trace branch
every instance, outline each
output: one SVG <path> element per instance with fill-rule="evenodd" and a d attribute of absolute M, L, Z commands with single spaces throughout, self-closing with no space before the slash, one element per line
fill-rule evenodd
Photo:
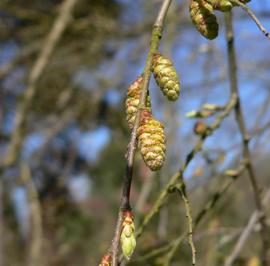
<path fill-rule="evenodd" d="M 22 48 L 18 55 L 15 58 L 11 60 L 2 67 L 0 69 L 0 80 L 2 79 L 14 69 L 17 65 L 36 52 L 40 46 L 40 43 L 38 42 L 31 45 L 26 47 L 27 48 Z"/>
<path fill-rule="evenodd" d="M 131 136 L 130 142 L 128 146 L 127 157 L 127 161 L 126 172 L 123 181 L 122 194 L 120 208 L 116 227 L 111 247 L 112 259 L 112 266 L 117 266 L 117 261 L 118 249 L 121 231 L 121 225 L 123 218 L 123 211 L 131 210 L 130 201 L 130 191 L 132 179 L 133 169 L 133 165 L 136 148 L 136 133 L 140 123 L 140 118 L 142 110 L 145 108 L 145 104 L 151 75 L 151 68 L 153 55 L 158 49 L 163 30 L 164 25 L 164 21 L 169 7 L 171 3 L 171 0 L 164 0 L 158 15 L 152 31 L 151 39 L 150 44 L 150 49 L 146 61 L 143 78 L 142 91 L 140 97 L 139 106 Z"/>
<path fill-rule="evenodd" d="M 192 265 L 196 265 L 196 249 L 193 240 L 193 223 L 191 211 L 191 207 L 186 192 L 185 183 L 183 182 L 181 182 L 175 186 L 180 195 L 183 200 L 185 207 L 187 220 L 188 222 L 188 236 L 189 234 L 188 241 L 191 249 L 192 257 Z"/>
<path fill-rule="evenodd" d="M 212 196 L 207 202 L 203 204 L 203 208 L 196 216 L 194 223 L 194 229 L 199 225 L 202 220 L 216 205 L 219 200 L 226 192 L 233 183 L 239 178 L 246 168 L 246 163 L 243 161 L 237 169 L 230 169 L 224 172 L 225 177 L 226 176 L 231 178 L 226 180 L 222 187 L 215 193 Z M 188 233 L 187 230 L 178 237 L 172 241 L 168 244 L 158 248 L 143 256 L 138 258 L 136 261 L 141 262 L 157 256 L 163 253 L 167 253 L 163 263 L 165 265 L 170 265 L 170 262 L 184 239 Z"/>
<path fill-rule="evenodd" d="M 233 263 L 238 256 L 252 231 L 254 228 L 260 216 L 258 211 L 256 210 L 251 216 L 246 226 L 242 232 L 233 250 L 226 260 L 224 266 L 231 266 L 234 264 Z M 270 187 L 263 198 L 263 202 L 264 206 L 266 206 L 270 200 Z"/>
<path fill-rule="evenodd" d="M 37 83 L 42 74 L 55 47 L 63 33 L 71 17 L 71 12 L 77 0 L 65 0 L 62 5 L 60 11 L 59 15 L 56 20 L 51 30 L 46 39 L 43 47 L 39 55 L 30 72 L 28 81 L 28 85 L 24 93 L 22 102 L 19 106 L 16 111 L 15 119 L 15 123 L 8 151 L 4 161 L 4 167 L 8 167 L 15 163 L 19 155 L 23 139 L 23 133 L 26 122 L 27 116 L 29 110 L 37 88 Z"/>
<path fill-rule="evenodd" d="M 250 8 L 240 1 L 238 0 L 231 0 L 231 1 L 239 6 L 245 11 L 246 11 L 246 12 L 256 24 L 258 27 L 260 31 L 262 31 L 263 34 L 269 39 L 270 39 L 270 35 L 269 33 L 264 27 L 256 16 Z"/>
<path fill-rule="evenodd" d="M 228 116 L 235 105 L 237 100 L 236 96 L 233 93 L 229 101 L 226 105 L 224 110 L 218 115 L 212 124 L 208 127 L 207 134 L 201 136 L 197 142 L 195 146 L 187 156 L 184 163 L 181 167 L 179 171 L 174 174 L 170 179 L 163 190 L 161 191 L 152 208 L 148 214 L 144 218 L 141 225 L 137 231 L 137 237 L 140 237 L 143 231 L 148 224 L 152 219 L 154 215 L 158 213 L 168 195 L 171 191 L 171 189 L 175 184 L 178 181 L 183 177 L 183 174 L 186 169 L 191 161 L 195 156 L 201 149 L 207 137 L 211 135 L 220 125 L 224 118 Z"/>
<path fill-rule="evenodd" d="M 29 262 L 29 266 L 42 266 L 42 242 L 43 237 L 42 220 L 41 208 L 38 196 L 38 193 L 34 184 L 32 180 L 30 169 L 27 163 L 22 162 L 21 167 L 21 178 L 24 183 L 26 187 L 29 205 L 30 205 L 30 216 L 32 231 L 30 247 Z"/>
<path fill-rule="evenodd" d="M 216 205 L 219 200 L 225 193 L 235 180 L 243 173 L 247 166 L 246 162 L 244 160 L 237 169 L 229 170 L 225 171 L 224 175 L 225 175 L 232 178 L 226 180 L 226 181 L 221 188 L 221 189 L 216 192 L 207 203 L 205 203 L 203 208 L 197 215 L 194 221 L 194 227 L 193 229 L 195 230 L 202 220 Z M 177 250 L 178 250 L 185 237 L 188 233 L 189 232 L 185 231 L 179 237 L 174 240 L 170 250 L 167 254 L 165 260 L 164 264 L 167 266 L 171 264 L 170 263 Z"/>
<path fill-rule="evenodd" d="M 261 235 L 262 243 L 262 258 L 263 266 L 270 266 L 267 254 L 268 246 L 267 227 L 265 221 L 265 213 L 264 209 L 262 205 L 260 192 L 257 179 L 252 162 L 251 156 L 249 148 L 249 142 L 250 138 L 247 132 L 243 115 L 240 101 L 239 96 L 239 92 L 237 76 L 237 66 L 235 54 L 234 41 L 233 27 L 232 22 L 232 13 L 230 12 L 225 15 L 225 20 L 226 32 L 228 55 L 229 73 L 231 94 L 237 96 L 237 103 L 235 106 L 235 117 L 241 133 L 243 150 L 242 151 L 244 160 L 247 162 L 247 168 L 248 174 L 253 190 L 256 207 L 260 215 Z"/>

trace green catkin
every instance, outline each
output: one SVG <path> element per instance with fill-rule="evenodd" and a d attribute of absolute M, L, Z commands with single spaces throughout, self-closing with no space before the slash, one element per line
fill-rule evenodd
<path fill-rule="evenodd" d="M 199 32 L 206 38 L 211 40 L 217 37 L 219 28 L 215 14 L 213 12 L 213 6 L 204 0 L 191 0 L 189 9 L 191 18 L 193 23 Z"/>
<path fill-rule="evenodd" d="M 134 125 L 135 120 L 137 111 L 138 111 L 140 97 L 142 86 L 143 78 L 141 74 L 130 86 L 129 86 L 127 95 L 126 104 L 126 119 L 128 123 L 130 129 L 132 129 Z M 150 96 L 147 96 L 146 105 L 146 109 L 150 111 L 151 111 L 151 105 Z"/>
<path fill-rule="evenodd" d="M 163 93 L 170 101 L 174 101 L 178 99 L 180 91 L 180 85 L 179 78 L 175 69 L 173 65 L 172 61 L 158 53 L 156 53 L 153 58 L 152 65 L 152 71 L 154 75 L 156 81 Z"/>
<path fill-rule="evenodd" d="M 160 122 L 153 118 L 151 114 L 147 109 L 142 112 L 140 128 L 139 126 L 137 133 L 138 145 L 139 149 L 144 161 L 149 168 L 153 171 L 160 170 L 165 160 L 165 150 L 166 152 L 165 140 L 164 127 Z"/>

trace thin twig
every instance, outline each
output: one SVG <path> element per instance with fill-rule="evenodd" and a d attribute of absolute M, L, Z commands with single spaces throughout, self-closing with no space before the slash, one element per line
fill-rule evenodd
<path fill-rule="evenodd" d="M 187 198 L 186 190 L 184 182 L 181 182 L 175 186 L 177 190 L 182 198 L 185 206 L 186 215 L 188 223 L 188 241 L 191 249 L 192 257 L 192 265 L 196 265 L 196 249 L 193 240 L 193 223 L 191 211 L 191 208 L 188 197 Z"/>
<path fill-rule="evenodd" d="M 21 178 L 24 183 L 26 187 L 28 199 L 30 207 L 30 217 L 32 229 L 31 241 L 30 246 L 30 251 L 28 265 L 31 266 L 39 266 L 43 265 L 42 260 L 42 246 L 43 238 L 42 219 L 41 208 L 40 203 L 38 197 L 38 193 L 36 188 L 32 180 L 30 169 L 26 162 L 21 162 Z"/>
<path fill-rule="evenodd" d="M 160 193 L 158 197 L 154 203 L 152 208 L 149 212 L 144 218 L 140 226 L 137 231 L 137 237 L 140 237 L 143 231 L 150 221 L 151 221 L 155 214 L 157 214 L 164 203 L 168 195 L 171 191 L 171 189 L 175 184 L 178 181 L 183 177 L 183 174 L 186 169 L 191 161 L 194 157 L 201 149 L 204 143 L 205 139 L 213 133 L 220 125 L 224 118 L 228 116 L 235 105 L 237 100 L 235 95 L 232 95 L 230 100 L 226 105 L 224 110 L 218 115 L 214 121 L 208 128 L 207 134 L 200 137 L 195 146 L 188 154 L 183 165 L 181 166 L 180 170 L 173 175 L 168 182 L 165 187 Z"/>
<path fill-rule="evenodd" d="M 262 33 L 269 39 L 270 39 L 270 35 L 268 31 L 267 31 L 259 20 L 250 8 L 245 4 L 238 0 L 231 0 L 231 1 L 239 6 L 244 10 L 247 12 L 247 13 L 256 24 Z"/>
<path fill-rule="evenodd" d="M 253 230 L 259 218 L 259 212 L 256 210 L 251 216 L 246 226 L 239 237 L 237 242 L 232 251 L 226 260 L 224 266 L 232 266 L 235 260 L 239 255 L 249 236 Z M 270 188 L 269 188 L 266 193 L 263 199 L 263 203 L 265 207 L 266 206 L 270 200 Z"/>
<path fill-rule="evenodd" d="M 18 107 L 16 111 L 15 119 L 15 123 L 8 150 L 4 162 L 4 167 L 7 167 L 15 163 L 19 156 L 19 152 L 21 147 L 24 134 L 23 133 L 26 122 L 28 112 L 37 89 L 37 83 L 47 64 L 52 53 L 64 31 L 71 17 L 71 12 L 75 4 L 79 0 L 65 0 L 62 5 L 58 16 L 51 30 L 46 39 L 43 47 L 39 55 L 30 72 L 28 81 L 28 85 L 24 93 L 22 103 Z"/>
<path fill-rule="evenodd" d="M 145 106 L 151 73 L 151 68 L 153 55 L 158 49 L 164 26 L 164 22 L 167 12 L 172 0 L 164 0 L 159 12 L 158 16 L 153 28 L 150 43 L 150 49 L 147 57 L 146 62 L 144 69 L 143 81 L 139 104 L 139 109 L 137 113 L 133 129 L 131 133 L 131 137 L 130 142 L 128 146 L 127 157 L 127 162 L 126 171 L 125 175 L 123 179 L 123 183 L 121 201 L 120 208 L 118 216 L 117 223 L 115 230 L 114 236 L 111 247 L 112 259 L 112 266 L 117 266 L 117 261 L 118 249 L 121 231 L 122 215 L 123 211 L 131 210 L 130 201 L 130 191 L 132 179 L 133 169 L 133 165 L 136 148 L 136 133 L 140 123 L 140 119 L 141 113 Z"/>
<path fill-rule="evenodd" d="M 240 101 L 239 96 L 239 92 L 237 76 L 237 66 L 235 54 L 234 41 L 233 27 L 232 22 L 232 13 L 228 12 L 225 16 L 226 36 L 227 40 L 228 58 L 229 70 L 230 84 L 231 94 L 237 95 L 237 103 L 235 106 L 235 115 L 237 123 L 238 124 L 242 139 L 243 158 L 247 163 L 247 168 L 248 174 L 253 190 L 256 207 L 260 215 L 260 220 L 261 228 L 262 252 L 262 266 L 270 266 L 267 253 L 268 248 L 268 244 L 267 227 L 265 221 L 265 213 L 264 208 L 262 204 L 259 186 L 252 162 L 251 156 L 249 148 L 249 142 L 250 138 L 247 132 L 243 115 Z"/>
<path fill-rule="evenodd" d="M 229 188 L 237 179 L 244 171 L 246 169 L 246 165 L 244 161 L 243 161 L 237 169 L 229 170 L 225 171 L 223 175 L 230 177 L 230 179 L 226 179 L 225 183 L 223 185 L 217 192 L 213 194 L 209 200 L 204 204 L 202 205 L 204 206 L 201 211 L 197 214 L 195 219 L 194 222 L 194 226 L 193 230 L 197 227 L 206 215 L 207 214 L 214 208 L 219 200 L 225 193 Z M 149 253 L 138 259 L 138 260 L 142 261 L 166 252 L 166 256 L 164 260 L 164 265 L 170 265 L 170 262 L 176 252 L 179 248 L 180 245 L 188 233 L 187 230 L 184 232 L 178 237 L 172 241 L 170 241 L 170 243 L 155 250 L 153 250 Z"/>
<path fill-rule="evenodd" d="M 195 230 L 205 216 L 214 208 L 221 197 L 221 196 L 225 194 L 225 193 L 235 180 L 243 173 L 247 166 L 247 165 L 244 160 L 237 169 L 225 171 L 224 175 L 231 177 L 231 178 L 226 180 L 226 181 L 220 189 L 214 194 L 213 195 L 209 201 L 202 206 L 204 206 L 202 210 L 197 214 L 195 219 L 194 222 L 194 226 L 193 230 Z M 177 238 L 173 241 L 173 245 L 171 245 L 171 249 L 166 255 L 164 263 L 167 266 L 169 266 L 172 259 L 179 248 L 185 237 L 188 233 L 189 232 L 185 231 Z"/>

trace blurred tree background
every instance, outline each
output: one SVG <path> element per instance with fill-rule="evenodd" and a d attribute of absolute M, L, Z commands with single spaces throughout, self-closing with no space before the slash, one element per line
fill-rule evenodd
<path fill-rule="evenodd" d="M 14 135 L 16 113 L 25 112 L 26 116 L 19 132 L 21 144 L 15 151 L 15 160 L 1 171 L 0 190 L 0 265 L 9 266 L 25 265 L 42 266 L 97 265 L 112 240 L 119 205 L 122 180 L 126 162 L 125 155 L 130 136 L 125 117 L 125 99 L 128 86 L 142 72 L 149 45 L 150 32 L 161 1 L 125 0 L 75 0 L 71 1 L 31 0 L 1 0 L 0 5 L 0 146 L 1 162 L 5 161 Z M 188 111 L 197 110 L 205 103 L 226 104 L 229 96 L 227 53 L 223 13 L 218 13 L 220 32 L 218 38 L 211 42 L 203 38 L 193 26 L 188 13 L 188 0 L 172 2 L 168 15 L 160 51 L 172 59 L 181 79 L 180 100 L 174 103 L 165 102 L 155 83 L 151 81 L 150 88 L 155 116 L 165 125 L 167 138 L 167 152 L 165 165 L 161 171 L 152 174 L 146 167 L 138 154 L 136 157 L 131 197 L 137 225 L 149 211 L 163 186 L 179 168 L 198 138 L 192 131 L 197 119 L 186 118 Z M 269 42 L 240 8 L 235 8 L 234 13 L 234 22 L 240 96 L 248 131 L 251 138 L 250 145 L 252 157 L 262 194 L 270 187 L 270 168 L 269 164 L 270 138 L 270 49 Z M 194 232 L 194 241 L 197 248 L 197 265 L 208 266 L 223 265 L 255 209 L 251 186 L 245 172 L 221 196 L 219 201 Z M 223 174 L 225 170 L 237 168 L 242 161 L 241 136 L 232 113 L 214 134 L 208 138 L 202 150 L 191 162 L 184 174 L 194 217 L 230 177 Z M 144 255 L 168 244 L 187 229 L 187 224 L 183 202 L 177 193 L 172 193 L 163 207 L 147 227 L 138 241 L 136 251 L 129 265 L 162 265 L 163 252 L 144 260 Z M 260 248 L 260 226 L 256 225 L 233 265 L 259 266 Z M 32 82 L 33 71 L 40 66 L 36 64 L 49 42 L 48 37 L 58 19 L 61 29 L 36 80 Z M 249 5 L 269 30 L 270 4 L 268 0 L 253 0 Z M 191 265 L 190 248 L 185 240 L 170 265 Z M 25 91 L 33 85 L 35 93 L 23 111 L 19 109 L 25 101 Z M 66 10 L 66 18 L 60 18 L 66 2 L 70 2 Z M 266 223 L 270 226 L 270 210 L 268 205 Z M 214 118 L 210 117 L 203 121 L 210 124 Z"/>

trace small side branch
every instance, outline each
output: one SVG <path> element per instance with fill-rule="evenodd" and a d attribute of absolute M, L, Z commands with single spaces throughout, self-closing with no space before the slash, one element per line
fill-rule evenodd
<path fill-rule="evenodd" d="M 259 20 L 250 8 L 245 4 L 238 0 L 232 0 L 232 2 L 236 4 L 242 8 L 251 18 L 256 24 L 261 32 L 269 39 L 270 39 L 270 35 L 268 31 L 267 31 Z"/>
<path fill-rule="evenodd" d="M 192 257 L 192 265 L 196 265 L 196 249 L 193 240 L 193 223 L 191 211 L 191 208 L 188 197 L 187 198 L 186 190 L 184 182 L 179 181 L 181 182 L 175 186 L 175 187 L 179 193 L 184 203 L 186 214 L 187 219 L 188 223 L 188 241 L 191 249 Z"/>
<path fill-rule="evenodd" d="M 193 231 L 198 226 L 203 219 L 216 205 L 220 199 L 234 182 L 239 176 L 241 176 L 245 169 L 246 169 L 247 165 L 245 161 L 243 161 L 237 169 L 229 170 L 225 171 L 224 175 L 231 178 L 226 180 L 226 181 L 220 189 L 210 198 L 208 202 L 205 203 L 203 209 L 195 216 Z M 169 266 L 175 254 L 179 248 L 185 237 L 188 233 L 189 232 L 185 231 L 179 237 L 174 240 L 172 245 L 170 245 L 170 249 L 165 258 L 165 260 L 164 265 Z"/>

